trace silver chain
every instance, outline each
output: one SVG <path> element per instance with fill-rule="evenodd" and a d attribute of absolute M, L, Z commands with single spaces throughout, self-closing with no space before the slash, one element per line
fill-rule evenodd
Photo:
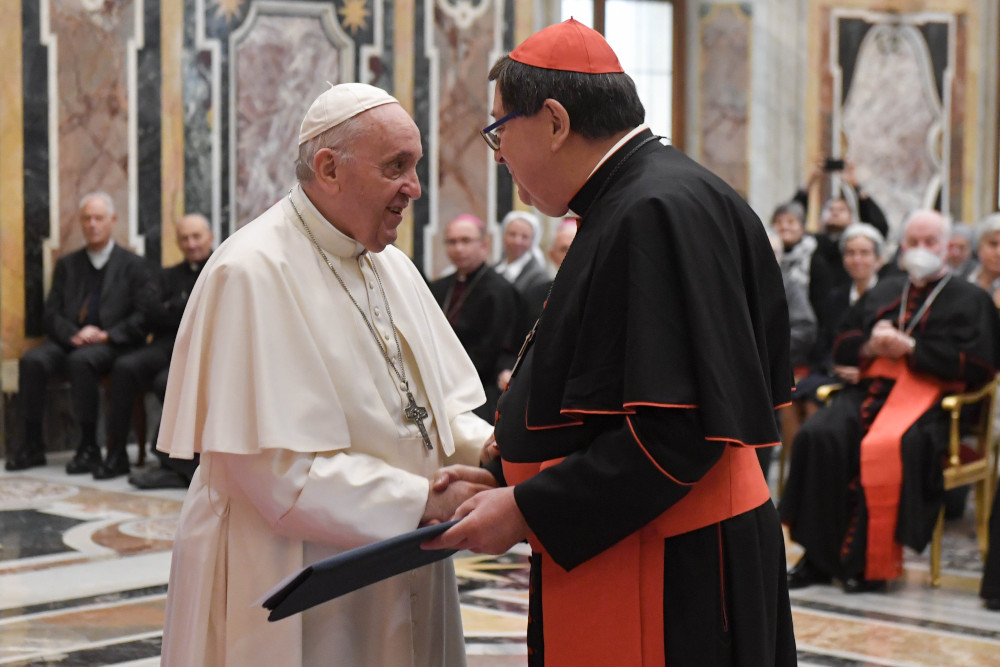
<path fill-rule="evenodd" d="M 368 262 L 376 277 L 390 323 L 399 357 L 400 369 L 397 369 L 392 357 L 376 332 L 369 319 L 324 251 L 319 245 L 310 229 L 292 200 L 292 192 L 290 189 L 288 199 L 312 243 L 328 266 L 363 319 L 368 329 L 387 362 L 400 382 L 400 387 L 403 391 L 409 393 L 409 389 L 402 357 L 402 350 L 399 339 L 383 284 L 374 262 L 369 257 Z"/>
<path fill-rule="evenodd" d="M 901 300 L 898 318 L 898 328 L 905 334 L 909 336 L 925 313 L 951 278 L 953 274 L 950 272 L 943 277 L 931 292 L 922 305 L 911 319 L 908 325 L 904 327 L 904 319 L 906 311 L 910 286 L 910 280 L 905 283 L 902 295 Z"/>

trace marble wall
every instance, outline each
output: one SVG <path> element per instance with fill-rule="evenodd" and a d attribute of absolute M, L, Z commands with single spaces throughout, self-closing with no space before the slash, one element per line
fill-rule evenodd
<path fill-rule="evenodd" d="M 303 110 L 328 82 L 363 80 L 390 90 L 413 115 L 423 136 L 425 158 L 419 168 L 424 196 L 409 208 L 398 243 L 431 278 L 447 267 L 441 241 L 443 223 L 463 212 L 494 222 L 519 204 L 505 169 L 494 164 L 477 131 L 487 123 L 493 86 L 485 80 L 491 62 L 559 12 L 555 0 L 6 0 L 0 38 L 5 67 L 0 69 L 0 252 L 0 328 L 5 388 L 16 387 L 16 359 L 39 339 L 45 288 L 55 258 L 82 245 L 74 214 L 81 195 L 97 187 L 112 193 L 118 208 L 117 240 L 157 263 L 172 264 L 181 257 L 172 240 L 174 221 L 187 210 L 206 213 L 222 240 L 283 194 L 293 180 L 294 138 Z M 896 221 L 907 207 L 938 203 L 958 218 L 974 219 L 997 207 L 997 34 L 1000 10 L 989 0 L 894 0 L 674 0 L 687 2 L 685 96 L 675 107 L 686 109 L 685 149 L 741 190 L 761 215 L 794 191 L 815 159 L 827 154 L 843 154 L 856 161 L 863 183 Z"/>
<path fill-rule="evenodd" d="M 825 155 L 842 156 L 856 164 L 858 180 L 885 211 L 894 230 L 907 211 L 920 207 L 940 208 L 959 220 L 975 221 L 995 208 L 996 176 L 996 85 L 982 79 L 984 41 L 980 22 L 988 3 L 956 0 L 937 4 L 933 11 L 919 5 L 870 9 L 868 3 L 821 1 L 814 5 L 810 23 L 810 68 L 816 75 L 807 96 L 807 108 L 815 110 L 806 133 L 811 160 Z M 992 174 L 993 207 L 984 208 L 977 189 L 983 187 L 976 174 L 982 167 L 984 150 L 994 158 L 985 163 Z M 994 36 L 996 32 L 996 15 L 992 14 Z M 825 188 L 837 187 L 835 178 Z"/>
<path fill-rule="evenodd" d="M 430 275 L 443 269 L 439 221 L 467 211 L 494 221 L 514 205 L 507 173 L 494 167 L 477 131 L 487 123 L 491 88 L 485 76 L 492 61 L 531 31 L 532 3 L 528 0 L 190 0 L 180 2 L 153 0 L 13 0 L 1 33 L 4 47 L 3 148 L 5 157 L 2 183 L 3 219 L 2 342 L 8 385 L 17 384 L 10 372 L 24 349 L 40 340 L 43 301 L 54 260 L 83 245 L 75 214 L 81 195 L 98 188 L 109 192 L 117 206 L 116 240 L 158 264 L 172 264 L 181 258 L 172 240 L 174 220 L 187 211 L 205 212 L 221 240 L 253 218 L 283 194 L 294 180 L 295 137 L 306 106 L 330 83 L 360 79 L 394 92 L 415 118 L 424 136 L 425 159 L 420 166 L 424 197 L 409 210 L 399 242 Z"/>
<path fill-rule="evenodd" d="M 704 3 L 699 8 L 699 52 L 703 55 L 697 84 L 699 105 L 695 120 L 700 161 L 744 196 L 748 196 L 749 174 L 749 141 L 751 84 L 750 69 L 750 41 L 753 17 L 752 5 L 733 3 Z"/>

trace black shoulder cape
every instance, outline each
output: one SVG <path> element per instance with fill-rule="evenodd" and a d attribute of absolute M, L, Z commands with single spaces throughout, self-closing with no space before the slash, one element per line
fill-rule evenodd
<path fill-rule="evenodd" d="M 642 405 L 697 409 L 707 438 L 751 445 L 768 444 L 777 440 L 773 409 L 790 400 L 789 321 L 780 272 L 760 220 L 741 197 L 723 181 L 674 148 L 659 144 L 648 131 L 638 134 L 603 164 L 569 204 L 582 218 L 580 229 L 558 274 L 537 331 L 526 424 L 529 429 L 571 425 L 590 413 L 627 413 Z"/>

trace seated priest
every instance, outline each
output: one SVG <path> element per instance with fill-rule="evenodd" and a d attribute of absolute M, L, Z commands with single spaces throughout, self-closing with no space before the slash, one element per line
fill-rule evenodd
<path fill-rule="evenodd" d="M 833 357 L 837 365 L 858 367 L 858 381 L 835 394 L 833 401 L 804 424 L 795 439 L 791 455 L 789 476 L 779 509 L 782 521 L 790 528 L 790 538 L 805 548 L 805 555 L 787 576 L 790 589 L 840 578 L 847 592 L 879 590 L 902 573 L 904 544 L 920 552 L 928 543 L 944 497 L 941 467 L 948 440 L 948 414 L 939 406 L 942 395 L 976 387 L 994 377 L 1000 354 L 1000 319 L 987 293 L 953 274 L 944 260 L 950 231 L 948 220 L 936 211 L 921 210 L 911 213 L 904 222 L 900 251 L 905 273 L 889 276 L 867 291 L 844 317 L 834 342 Z"/>

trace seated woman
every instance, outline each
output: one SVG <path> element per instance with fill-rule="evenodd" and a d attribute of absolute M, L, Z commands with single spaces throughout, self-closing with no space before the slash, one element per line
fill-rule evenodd
<path fill-rule="evenodd" d="M 843 257 L 844 268 L 852 281 L 837 287 L 829 292 L 822 308 L 816 346 L 813 351 L 809 372 L 798 379 L 793 396 L 793 404 L 783 411 L 782 442 L 789 447 L 802 421 L 807 419 L 819 409 L 820 404 L 816 397 L 816 391 L 820 386 L 836 382 L 857 383 L 859 375 L 856 367 L 836 366 L 832 360 L 832 351 L 835 334 L 844 316 L 863 294 L 877 283 L 885 245 L 884 237 L 875 227 L 866 223 L 854 223 L 846 228 L 840 239 L 840 250 Z M 785 414 L 791 414 L 791 419 L 785 419 Z"/>

